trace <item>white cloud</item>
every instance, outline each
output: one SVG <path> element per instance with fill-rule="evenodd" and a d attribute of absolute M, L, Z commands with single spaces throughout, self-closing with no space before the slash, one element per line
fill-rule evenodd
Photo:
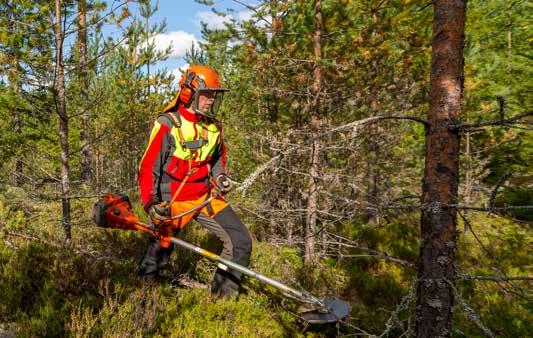
<path fill-rule="evenodd" d="M 201 11 L 196 14 L 196 18 L 198 23 L 202 22 L 206 23 L 208 28 L 213 29 L 224 29 L 225 27 L 224 23 L 229 23 L 230 21 L 230 17 L 226 16 L 225 17 L 221 16 L 218 15 L 213 12 L 209 11 Z"/>
<path fill-rule="evenodd" d="M 252 16 L 252 12 L 250 11 L 241 11 L 237 13 L 235 15 L 238 20 L 238 21 L 242 22 L 243 21 L 250 20 Z"/>
<path fill-rule="evenodd" d="M 185 56 L 187 50 L 190 49 L 193 43 L 198 47 L 198 40 L 193 34 L 183 31 L 173 31 L 168 33 L 158 34 L 149 41 L 155 44 L 157 50 L 165 50 L 168 46 L 172 46 L 172 51 L 169 58 L 180 58 Z"/>
<path fill-rule="evenodd" d="M 252 15 L 251 11 L 242 11 L 224 16 L 220 16 L 213 12 L 209 11 L 202 11 L 197 13 L 195 17 L 198 25 L 202 22 L 206 23 L 208 28 L 216 30 L 225 28 L 225 23 L 230 23 L 231 19 L 235 19 L 238 23 L 250 19 Z"/>

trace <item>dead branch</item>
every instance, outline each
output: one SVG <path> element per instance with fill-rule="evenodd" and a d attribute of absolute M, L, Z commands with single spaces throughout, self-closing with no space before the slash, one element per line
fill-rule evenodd
<path fill-rule="evenodd" d="M 533 121 L 523 121 L 524 118 L 531 116 L 533 116 L 533 112 L 527 112 L 522 114 L 517 115 L 508 119 L 503 119 L 474 124 L 459 124 L 451 125 L 452 130 L 457 130 L 457 129 L 461 132 L 463 132 L 477 129 L 490 126 L 508 126 L 516 124 L 532 125 Z"/>
<path fill-rule="evenodd" d="M 506 278 L 511 278 L 506 274 L 502 267 L 498 263 L 498 261 L 494 254 L 486 247 L 477 235 L 473 228 L 471 223 L 468 218 L 464 213 L 458 212 L 458 215 L 461 217 L 465 224 L 466 229 L 470 230 L 476 241 L 486 254 L 490 257 L 493 262 L 493 267 Z M 526 298 L 521 294 L 502 285 L 498 284 L 499 287 L 503 290 L 524 299 Z M 512 281 L 513 280 L 509 279 L 508 282 L 512 285 Z"/>
<path fill-rule="evenodd" d="M 489 209 L 494 209 L 495 205 L 495 201 L 497 194 L 498 189 L 512 176 L 513 172 L 512 170 L 508 170 L 510 171 L 506 171 L 498 181 L 492 191 L 489 200 Z"/>
<path fill-rule="evenodd" d="M 480 328 L 487 337 L 495 338 L 496 336 L 480 321 L 479 317 L 476 313 L 464 300 L 460 295 L 458 291 L 452 282 L 445 280 L 449 285 L 452 289 L 454 293 L 456 299 L 459 303 L 464 309 L 466 313 L 468 318 L 479 328 Z"/>
<path fill-rule="evenodd" d="M 458 277 L 459 278 L 463 280 L 480 280 L 487 281 L 500 282 L 521 281 L 532 281 L 533 277 L 527 276 L 522 276 L 504 277 L 495 275 L 493 276 L 474 275 L 464 274 L 459 274 Z"/>
<path fill-rule="evenodd" d="M 310 145 L 312 142 L 336 132 L 339 132 L 344 130 L 361 128 L 361 126 L 383 120 L 408 120 L 418 122 L 427 126 L 428 122 L 425 120 L 417 117 L 405 116 L 373 116 L 365 119 L 354 121 L 350 123 L 333 128 L 312 138 L 307 139 L 304 143 L 304 145 Z M 252 174 L 248 176 L 236 190 L 240 192 L 244 195 L 247 190 L 260 175 L 272 166 L 278 159 L 299 149 L 300 145 L 296 145 L 289 148 L 283 152 L 273 157 L 265 163 L 259 166 Z"/>
<path fill-rule="evenodd" d="M 391 256 L 387 253 L 372 249 L 355 241 L 353 241 L 341 236 L 329 233 L 330 236 L 338 241 L 333 241 L 329 242 L 330 244 L 342 246 L 350 248 L 353 248 L 369 252 L 371 254 L 375 257 L 378 258 L 394 262 L 407 267 L 414 268 L 415 266 L 414 264 L 404 260 Z"/>
<path fill-rule="evenodd" d="M 8 229 L 1 229 L 5 236 L 20 238 L 28 241 L 35 242 L 47 245 L 56 248 L 60 249 L 65 247 L 65 245 L 52 242 L 53 241 L 48 241 L 44 239 L 17 232 L 6 230 Z M 81 248 L 74 246 L 71 244 L 67 246 L 79 253 L 90 257 L 94 259 L 101 259 L 107 257 L 101 257 L 95 254 Z"/>
<path fill-rule="evenodd" d="M 413 301 L 415 297 L 415 293 L 417 282 L 416 277 L 411 283 L 408 293 L 405 295 L 392 313 L 390 317 L 387 321 L 385 331 L 381 333 L 378 337 L 382 337 L 387 336 L 392 329 L 398 325 L 401 324 L 399 320 L 398 316 L 401 311 L 406 310 Z M 410 330 L 410 328 L 407 329 Z"/>

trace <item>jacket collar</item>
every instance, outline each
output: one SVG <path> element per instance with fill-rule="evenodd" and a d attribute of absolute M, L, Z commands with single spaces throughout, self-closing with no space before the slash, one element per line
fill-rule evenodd
<path fill-rule="evenodd" d="M 201 120 L 202 120 L 202 115 L 189 112 L 184 106 L 180 104 L 179 107 L 179 111 L 180 115 L 188 121 L 193 122 L 197 122 Z"/>

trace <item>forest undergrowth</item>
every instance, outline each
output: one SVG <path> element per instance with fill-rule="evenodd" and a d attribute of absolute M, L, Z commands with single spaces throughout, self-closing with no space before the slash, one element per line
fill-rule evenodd
<path fill-rule="evenodd" d="M 412 287 L 418 250 L 418 230 L 416 214 L 399 215 L 382 224 L 344 224 L 345 236 L 368 248 L 388 253 L 399 262 L 379 259 L 364 250 L 343 248 L 323 256 L 312 271 L 305 271 L 302 256 L 294 247 L 254 240 L 251 268 L 296 288 L 305 289 L 316 295 L 342 298 L 352 304 L 351 314 L 339 327 L 306 325 L 296 315 L 299 304 L 255 280 L 246 278 L 243 284 L 244 292 L 237 300 L 213 300 L 208 289 L 210 279 L 215 269 L 212 263 L 183 249 L 176 249 L 161 281 L 149 282 L 136 278 L 137 264 L 145 247 L 145 236 L 141 233 L 97 228 L 90 219 L 93 200 L 87 199 L 77 200 L 74 205 L 75 225 L 72 242 L 64 246 L 55 220 L 60 218 L 60 204 L 53 202 L 37 203 L 21 189 L 7 186 L 0 198 L 0 222 L 2 226 L 0 241 L 0 292 L 3 296 L 0 305 L 0 332 L 23 337 L 40 336 L 98 336 L 113 337 L 136 336 L 211 337 L 234 336 L 265 337 L 328 337 L 334 335 L 362 334 L 394 337 L 409 329 L 414 315 L 414 303 L 397 309 Z M 468 225 L 461 224 L 458 243 L 458 295 L 496 335 L 512 337 L 527 336 L 531 329 L 531 312 L 530 293 L 527 280 L 508 283 L 472 279 L 465 276 L 524 275 L 531 273 L 517 267 L 530 266 L 530 233 L 524 224 L 497 215 L 483 216 L 471 212 Z M 471 337 L 484 336 L 458 301 L 454 311 L 454 337 Z M 221 249 L 216 240 L 197 224 L 190 224 L 178 237 L 213 251 Z M 253 229 L 255 220 L 249 214 L 245 222 Z M 136 202 L 133 209 L 142 216 L 142 208 Z"/>

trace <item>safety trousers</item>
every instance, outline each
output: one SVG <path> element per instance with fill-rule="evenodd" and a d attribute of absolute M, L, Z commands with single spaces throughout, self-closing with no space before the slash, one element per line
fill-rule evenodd
<path fill-rule="evenodd" d="M 209 217 L 203 210 L 193 218 L 217 237 L 222 242 L 223 246 L 221 257 L 246 267 L 248 266 L 252 247 L 252 243 L 250 235 L 246 227 L 231 207 L 228 204 L 213 217 Z M 167 247 L 162 247 L 159 241 L 150 238 L 147 250 L 140 263 L 138 274 L 139 276 L 157 277 L 161 269 L 167 265 L 174 246 L 173 244 Z M 211 291 L 215 297 L 220 297 L 225 298 L 233 295 L 240 290 L 240 285 L 241 273 L 233 270 L 221 264 L 219 264 L 211 285 Z"/>

